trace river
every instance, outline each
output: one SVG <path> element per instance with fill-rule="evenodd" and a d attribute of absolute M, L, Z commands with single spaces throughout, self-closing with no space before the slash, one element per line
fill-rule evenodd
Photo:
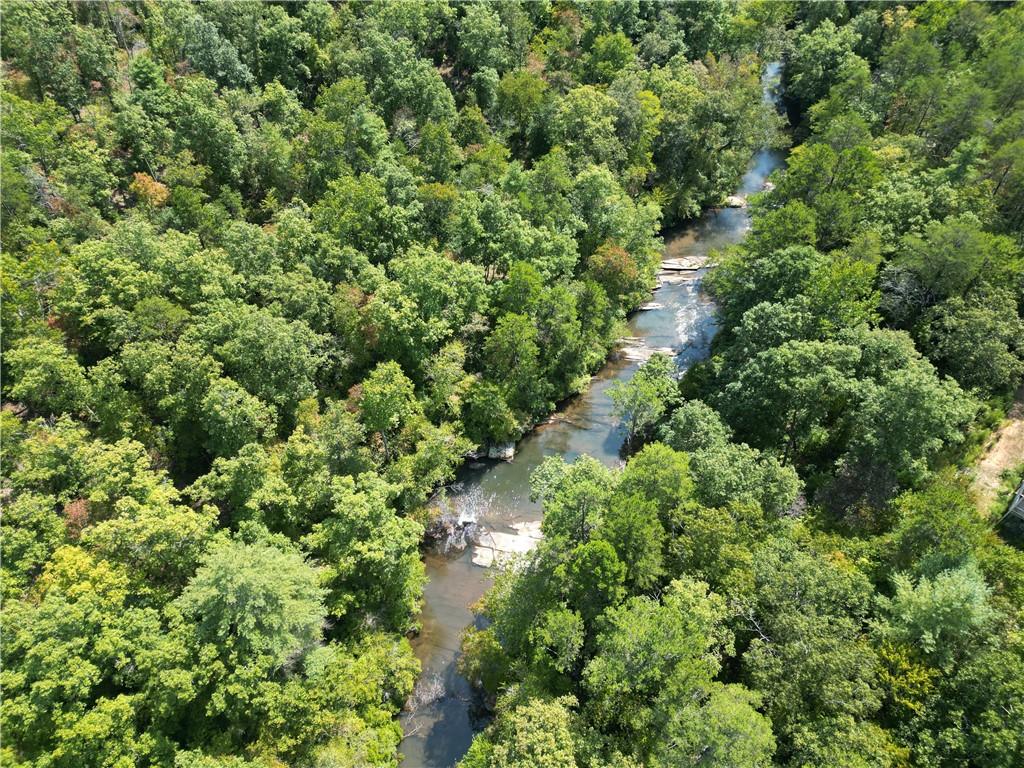
<path fill-rule="evenodd" d="M 628 322 L 631 339 L 595 376 L 586 392 L 569 401 L 554 417 L 521 439 L 512 462 L 479 461 L 465 466 L 448 494 L 447 506 L 461 521 L 472 521 L 469 547 L 429 552 L 425 557 L 428 581 L 424 591 L 421 632 L 413 642 L 423 672 L 401 721 L 404 735 L 400 750 L 404 757 L 403 768 L 451 768 L 466 752 L 474 734 L 487 720 L 469 683 L 459 674 L 456 665 L 462 631 L 475 620 L 471 608 L 491 584 L 491 571 L 472 562 L 483 554 L 473 542 L 488 543 L 490 533 L 520 536 L 524 530 L 535 530 L 541 518 L 541 508 L 529 499 L 529 476 L 547 455 L 562 455 L 568 462 L 586 453 L 610 465 L 621 465 L 620 450 L 626 437 L 613 418 L 608 389 L 616 381 L 630 379 L 650 350 L 671 350 L 681 371 L 707 355 L 716 327 L 713 304 L 702 290 L 703 269 L 669 275 L 663 273 L 649 309 L 635 313 Z M 687 227 L 665 233 L 663 259 L 691 261 L 742 239 L 750 224 L 746 208 L 726 208 L 709 211 Z M 761 190 L 769 174 L 784 162 L 783 152 L 766 149 L 756 153 L 737 193 L 743 197 Z M 780 65 L 772 64 L 765 73 L 765 99 L 775 100 Z"/>

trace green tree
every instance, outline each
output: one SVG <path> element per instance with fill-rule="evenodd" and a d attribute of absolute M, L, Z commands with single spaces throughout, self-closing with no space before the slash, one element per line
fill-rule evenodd
<path fill-rule="evenodd" d="M 908 742 L 916 752 L 932 761 L 975 761 L 980 765 L 1002 768 L 1012 765 L 1024 748 L 1019 730 L 1012 721 L 1012 713 L 1021 707 L 1022 697 L 1019 683 L 1021 670 L 1021 652 L 1019 640 L 1011 637 L 994 648 L 981 651 L 959 665 L 954 673 L 944 680 L 921 713 L 910 721 L 908 728 Z"/>
<path fill-rule="evenodd" d="M 647 362 L 642 365 L 628 382 L 618 382 L 608 391 L 613 403 L 613 411 L 624 427 L 628 444 L 647 433 L 662 417 L 678 398 L 677 384 L 674 376 L 675 366 L 670 357 L 656 352 Z"/>
<path fill-rule="evenodd" d="M 589 161 L 617 168 L 624 158 L 623 148 L 616 135 L 615 124 L 617 105 L 615 101 L 594 86 L 586 85 L 572 90 L 562 99 L 552 119 L 551 138 L 553 143 L 564 148 L 572 162 L 579 166 Z"/>
<path fill-rule="evenodd" d="M 428 384 L 427 410 L 432 417 L 441 420 L 459 420 L 468 391 L 472 388 L 475 380 L 465 372 L 467 349 L 462 342 L 451 342 L 444 346 L 425 363 L 425 377 Z"/>
<path fill-rule="evenodd" d="M 617 479 L 608 469 L 594 458 L 584 455 L 568 465 L 561 457 L 547 457 L 530 477 L 531 500 L 543 502 L 545 513 L 543 528 L 545 538 L 573 546 L 586 542 L 600 523 L 603 512 L 610 498 Z"/>
<path fill-rule="evenodd" d="M 491 68 L 500 72 L 518 65 L 522 51 L 514 50 L 510 45 L 502 17 L 498 7 L 482 4 L 472 4 L 466 6 L 464 10 L 465 14 L 458 23 L 458 45 L 460 60 L 465 68 L 478 71 L 487 68 Z"/>
<path fill-rule="evenodd" d="M 860 357 L 857 348 L 834 343 L 793 341 L 759 353 L 743 366 L 734 380 L 727 385 L 718 398 L 722 412 L 730 424 L 759 447 L 781 447 L 784 462 L 799 462 L 829 439 L 829 430 L 854 392 L 853 366 Z"/>
<path fill-rule="evenodd" d="M 312 209 L 313 222 L 318 230 L 329 234 L 342 246 L 351 246 L 366 254 L 375 262 L 385 261 L 406 244 L 412 222 L 409 217 L 411 211 L 391 204 L 387 197 L 385 187 L 376 174 L 365 173 L 360 175 L 343 175 L 331 181 L 326 192 Z"/>
<path fill-rule="evenodd" d="M 501 316 L 485 342 L 484 349 L 488 377 L 500 382 L 506 394 L 505 399 L 513 409 L 529 416 L 539 412 L 546 401 L 545 387 L 540 375 L 540 349 L 537 343 L 538 331 L 527 316 L 516 313 L 506 313 Z"/>
<path fill-rule="evenodd" d="M 366 84 L 361 78 L 343 78 L 321 91 L 316 102 L 316 110 L 308 119 L 308 141 L 298 149 L 305 166 L 307 189 L 318 197 L 326 191 L 329 183 L 349 171 L 368 173 L 385 150 L 388 140 L 386 125 L 373 109 L 373 105 L 366 92 Z"/>
<path fill-rule="evenodd" d="M 744 636 L 751 638 L 742 658 L 745 679 L 751 687 L 762 694 L 779 743 L 778 758 L 791 759 L 798 764 L 813 764 L 816 750 L 828 750 L 830 744 L 847 745 L 829 753 L 857 755 L 857 740 L 882 702 L 876 682 L 877 659 L 860 631 L 872 593 L 870 582 L 852 565 L 813 556 L 786 539 L 773 539 L 755 551 L 754 580 L 748 604 L 743 608 Z"/>
<path fill-rule="evenodd" d="M 886 374 L 880 383 L 867 382 L 854 418 L 854 433 L 850 442 L 850 455 L 867 464 L 874 463 L 886 466 L 903 484 L 917 483 L 926 475 L 930 464 L 944 447 L 962 441 L 962 429 L 973 417 L 975 406 L 952 381 L 939 379 L 927 361 L 916 361 L 911 365 Z"/>
<path fill-rule="evenodd" d="M 253 79 L 252 71 L 240 61 L 238 49 L 221 35 L 216 25 L 188 5 L 181 4 L 169 7 L 172 11 L 165 16 L 169 29 L 180 52 L 194 68 L 215 79 L 222 85 L 241 86 L 250 84 Z"/>
<path fill-rule="evenodd" d="M 754 768 L 771 765 L 775 744 L 769 721 L 756 710 L 761 698 L 739 685 L 713 686 L 711 692 L 697 705 L 690 703 L 678 708 L 672 706 L 666 714 L 664 729 L 656 736 L 652 751 L 651 764 L 668 768 L 703 765 Z"/>
<path fill-rule="evenodd" d="M 40 99 L 49 93 L 60 104 L 74 111 L 80 109 L 87 100 L 85 85 L 82 81 L 75 55 L 75 41 L 79 34 L 70 8 L 58 2 L 33 3 L 27 2 L 15 2 L 8 8 L 3 39 L 5 58 L 10 57 L 22 71 L 30 75 L 35 90 Z M 90 42 L 89 32 L 82 32 L 81 37 Z M 108 45 L 107 56 L 113 57 Z"/>
<path fill-rule="evenodd" d="M 922 342 L 923 351 L 944 371 L 950 373 L 963 387 L 992 393 L 1014 389 L 1024 375 L 1024 351 L 1021 340 L 1024 336 L 1024 322 L 1017 313 L 1013 296 L 1007 291 L 995 290 L 985 297 L 953 297 L 926 312 L 915 334 Z"/>
<path fill-rule="evenodd" d="M 572 708 L 577 704 L 571 696 L 552 700 L 530 699 L 520 704 L 511 705 L 508 712 L 501 715 L 495 725 L 493 735 L 479 737 L 467 757 L 459 764 L 465 768 L 570 768 L 576 765 L 574 738 L 575 717 Z"/>
<path fill-rule="evenodd" d="M 184 657 L 183 645 L 162 631 L 159 611 L 131 603 L 125 570 L 71 545 L 57 548 L 37 583 L 38 601 L 12 601 L 5 610 L 4 723 L 6 750 L 26 759 L 44 759 L 58 765 L 100 765 L 158 755 L 152 734 L 139 734 L 137 722 L 143 708 L 142 691 L 155 685 L 162 658 L 172 663 Z M 188 698 L 188 682 L 178 692 Z M 124 667 L 115 663 L 115 658 L 125 662 Z"/>
<path fill-rule="evenodd" d="M 712 408 L 700 400 L 686 400 L 677 408 L 673 410 L 669 419 L 660 429 L 660 437 L 668 445 L 678 451 L 693 452 L 722 445 L 728 442 L 731 436 L 731 431 Z"/>
<path fill-rule="evenodd" d="M 730 323 L 737 323 L 748 310 L 763 301 L 779 302 L 798 297 L 808 286 L 814 276 L 826 268 L 827 261 L 824 255 L 810 247 L 791 246 L 775 252 L 751 252 L 743 250 L 728 256 L 720 267 L 713 272 L 710 282 L 712 290 L 722 305 L 722 312 Z M 759 247 L 758 234 L 755 229 L 755 247 Z M 775 238 L 772 234 L 764 232 L 766 238 Z M 782 237 L 790 237 L 787 231 Z"/>
<path fill-rule="evenodd" d="M 534 663 L 545 675 L 565 675 L 572 672 L 577 665 L 585 641 L 585 629 L 583 619 L 578 612 L 565 608 L 555 608 L 545 612 L 531 633 L 531 641 L 535 648 Z"/>
<path fill-rule="evenodd" d="M 397 363 L 390 361 L 377 365 L 361 385 L 361 396 L 359 402 L 363 423 L 370 431 L 378 433 L 384 442 L 385 458 L 392 458 L 395 450 L 393 444 L 399 433 L 418 412 L 419 406 L 415 398 L 413 384 L 405 375 Z"/>
<path fill-rule="evenodd" d="M 90 397 L 90 387 L 83 368 L 61 343 L 49 337 L 26 337 L 5 355 L 13 381 L 8 384 L 9 396 L 26 404 L 35 413 L 42 415 L 54 415 L 62 413 L 79 413 L 88 408 Z"/>
<path fill-rule="evenodd" d="M 690 498 L 694 490 L 694 483 L 690 473 L 689 456 L 660 443 L 653 443 L 646 446 L 630 459 L 621 475 L 617 489 L 620 494 L 635 494 L 655 503 L 660 514 L 664 520 L 668 513 Z"/>
<path fill-rule="evenodd" d="M 786 95 L 796 101 L 802 111 L 826 96 L 836 77 L 855 55 L 852 50 L 856 40 L 854 29 L 847 26 L 838 27 L 831 19 L 826 19 L 812 30 L 806 31 L 795 48 L 793 58 L 786 70 Z"/>
<path fill-rule="evenodd" d="M 407 630 L 418 607 L 424 578 L 418 547 L 423 527 L 412 520 L 399 517 L 386 504 L 383 495 L 375 489 L 358 491 L 350 478 L 339 478 L 330 489 L 332 510 L 328 517 L 314 526 L 304 540 L 306 546 L 326 564 L 320 575 L 322 584 L 327 588 L 326 606 L 332 616 L 353 626 L 357 621 L 377 621 L 390 630 Z"/>
<path fill-rule="evenodd" d="M 569 555 L 569 559 L 555 570 L 555 577 L 562 583 L 569 604 L 579 611 L 588 626 L 607 608 L 617 604 L 625 594 L 624 585 L 626 570 L 611 544 L 602 539 L 596 539 L 577 546 Z"/>
<path fill-rule="evenodd" d="M 916 583 L 903 573 L 893 576 L 894 593 L 892 598 L 884 601 L 884 607 L 888 617 L 888 625 L 882 628 L 883 633 L 897 641 L 917 648 L 930 661 L 940 667 L 947 667 L 970 654 L 997 614 L 988 602 L 990 591 L 976 565 L 968 564 L 957 569 L 941 572 L 933 578 L 921 577 Z"/>
<path fill-rule="evenodd" d="M 178 504 L 153 501 L 143 505 L 132 499 L 122 499 L 117 505 L 118 516 L 88 526 L 81 533 L 81 544 L 90 553 L 111 563 L 123 566 L 130 575 L 132 590 L 140 603 L 160 605 L 181 591 L 195 571 L 210 542 L 214 528 L 216 510 L 210 506 L 197 511 Z M 66 518 L 72 524 L 72 516 L 66 513 Z"/>
<path fill-rule="evenodd" d="M 894 500 L 892 506 L 897 521 L 893 533 L 892 564 L 896 570 L 931 576 L 964 566 L 975 553 L 981 550 L 986 534 L 972 499 L 961 486 L 947 477 L 940 476 L 918 491 L 906 492 Z"/>
<path fill-rule="evenodd" d="M 681 703 L 689 697 L 698 697 L 710 687 L 719 667 L 718 655 L 729 636 L 723 624 L 726 610 L 721 597 L 707 593 L 706 585 L 688 580 L 680 580 L 672 583 L 661 602 L 648 597 L 634 597 L 606 613 L 607 620 L 597 638 L 595 655 L 586 665 L 583 675 L 584 686 L 591 696 L 592 717 L 599 724 L 617 724 L 634 738 L 649 739 L 655 735 L 650 729 L 657 721 L 659 703 Z"/>
<path fill-rule="evenodd" d="M 783 465 L 773 456 L 764 454 L 744 444 L 720 443 L 694 452 L 691 456 L 690 465 L 696 496 L 702 503 L 713 506 L 721 506 L 736 502 L 757 503 L 766 514 L 774 516 L 782 515 L 791 507 L 801 488 L 800 479 L 792 467 Z"/>
<path fill-rule="evenodd" d="M 290 321 L 267 310 L 246 306 L 242 309 L 236 305 L 223 305 L 211 308 L 199 331 L 211 346 L 213 355 L 224 363 L 225 371 L 247 391 L 267 404 L 275 406 L 283 423 L 289 424 L 300 401 L 314 394 L 318 372 L 323 360 L 324 339 L 315 334 L 304 321 Z"/>
<path fill-rule="evenodd" d="M 366 431 L 357 414 L 343 401 L 328 401 L 326 408 L 317 425 L 317 437 L 323 447 L 327 463 L 332 473 L 355 476 L 370 469 L 372 461 L 369 451 L 365 445 L 366 439 Z"/>
<path fill-rule="evenodd" d="M 974 217 L 964 216 L 929 223 L 923 236 L 909 235 L 901 245 L 901 251 L 883 274 L 883 309 L 898 323 L 912 323 L 921 311 L 949 297 L 962 296 L 983 281 L 996 285 L 1002 280 L 1012 280 L 1019 257 L 1015 248 L 1008 239 L 982 231 Z"/>
<path fill-rule="evenodd" d="M 501 390 L 497 385 L 479 379 L 474 381 L 467 391 L 462 411 L 462 420 L 466 435 L 471 439 L 482 445 L 490 442 L 499 443 L 505 442 L 516 436 L 519 426 L 515 416 L 510 409 Z"/>
<path fill-rule="evenodd" d="M 652 82 L 652 90 L 659 100 L 662 113 L 659 133 L 654 145 L 655 179 L 666 203 L 666 212 L 668 220 L 682 220 L 695 216 L 703 206 L 720 204 L 721 200 L 735 190 L 754 150 L 771 142 L 778 119 L 760 98 L 761 90 L 756 67 L 750 67 L 746 61 L 725 56 L 705 58 L 703 62 L 692 64 L 683 56 L 676 55 Z"/>
<path fill-rule="evenodd" d="M 627 36 L 623 32 L 619 31 L 598 36 L 593 42 L 590 50 L 586 55 L 584 61 L 583 68 L 590 83 L 609 83 L 624 70 L 628 69 L 635 57 L 633 45 Z"/>
<path fill-rule="evenodd" d="M 429 122 L 420 130 L 420 140 L 417 153 L 424 168 L 425 174 L 428 179 L 435 182 L 443 182 L 451 180 L 460 161 L 460 151 L 447 126 Z"/>
<path fill-rule="evenodd" d="M 454 120 L 456 112 L 454 97 L 431 62 L 418 56 L 413 45 L 408 39 L 384 34 L 370 29 L 361 39 L 360 70 L 367 82 L 372 100 L 379 107 L 386 123 L 391 125 L 402 112 L 409 111 L 418 126 L 429 120 L 450 124 Z"/>
<path fill-rule="evenodd" d="M 624 173 L 628 190 L 634 191 L 643 185 L 654 170 L 653 153 L 659 136 L 664 114 L 659 97 L 652 91 L 644 87 L 640 79 L 634 75 L 624 74 L 614 81 L 608 90 L 619 105 L 619 113 L 617 119 L 617 129 L 628 155 L 628 166 Z"/>
<path fill-rule="evenodd" d="M 215 646 L 219 655 L 237 664 L 260 663 L 278 666 L 309 652 L 320 643 L 325 616 L 324 593 L 318 585 L 316 572 L 299 554 L 282 550 L 274 545 L 225 540 L 213 545 L 202 561 L 197 571 L 176 602 L 183 615 L 194 618 L 199 639 Z"/>
<path fill-rule="evenodd" d="M 660 519 L 656 502 L 639 494 L 627 495 L 619 493 L 613 497 L 602 517 L 595 535 L 612 545 L 619 559 L 625 567 L 625 582 L 631 592 L 647 592 L 655 586 L 664 573 L 662 558 L 665 536 L 665 532 Z"/>
<path fill-rule="evenodd" d="M 401 292 L 411 300 L 424 326 L 423 341 L 430 349 L 456 338 L 470 339 L 481 324 L 487 309 L 487 299 L 483 270 L 476 265 L 457 262 L 424 249 L 415 248 L 395 259 L 389 265 L 401 287 Z"/>
<path fill-rule="evenodd" d="M 28 589 L 57 548 L 65 542 L 65 525 L 56 511 L 56 500 L 52 497 L 34 493 L 22 493 L 14 501 L 7 505 L 2 523 L 5 557 L 3 565 L 4 593 L 9 600 Z"/>
<path fill-rule="evenodd" d="M 524 69 L 515 69 L 504 74 L 498 84 L 494 114 L 497 123 L 508 137 L 510 147 L 516 156 L 522 156 L 527 153 L 539 139 L 545 115 L 544 110 L 548 96 L 549 86 L 541 76 Z"/>
<path fill-rule="evenodd" d="M 262 441 L 265 435 L 273 433 L 277 418 L 273 409 L 251 395 L 230 379 L 219 379 L 212 382 L 201 405 L 207 432 L 207 448 L 213 456 L 231 456 L 248 443 Z"/>

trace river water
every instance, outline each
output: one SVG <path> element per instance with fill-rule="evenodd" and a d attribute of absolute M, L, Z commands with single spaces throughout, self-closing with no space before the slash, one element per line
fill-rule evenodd
<path fill-rule="evenodd" d="M 670 350 L 681 371 L 707 355 L 716 327 L 713 305 L 702 289 L 703 269 L 662 276 L 660 287 L 654 291 L 651 308 L 634 314 L 628 323 L 631 340 L 595 375 L 587 391 L 570 401 L 552 418 L 522 439 L 511 462 L 480 461 L 465 466 L 448 494 L 447 505 L 457 519 L 472 522 L 469 547 L 429 552 L 425 558 L 428 581 L 424 591 L 421 632 L 413 642 L 422 666 L 422 674 L 401 721 L 405 736 L 401 744 L 402 768 L 450 768 L 465 754 L 475 732 L 486 723 L 486 715 L 468 682 L 456 670 L 462 632 L 475 620 L 471 608 L 491 584 L 491 571 L 473 563 L 474 541 L 487 541 L 487 533 L 516 534 L 541 520 L 541 508 L 529 499 L 529 476 L 546 456 L 559 455 L 570 461 L 586 453 L 609 465 L 618 465 L 625 435 L 613 418 L 608 388 L 615 382 L 630 379 L 650 350 Z M 664 259 L 701 259 L 711 252 L 741 240 L 750 225 L 746 208 L 713 209 L 687 227 L 665 234 Z M 769 174 L 784 162 L 784 153 L 767 149 L 756 153 L 737 193 L 745 196 L 761 190 Z M 770 65 L 765 76 L 765 98 L 774 101 L 779 65 Z"/>

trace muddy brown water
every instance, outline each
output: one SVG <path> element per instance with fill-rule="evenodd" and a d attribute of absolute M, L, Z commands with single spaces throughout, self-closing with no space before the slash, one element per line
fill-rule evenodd
<path fill-rule="evenodd" d="M 403 768 L 450 768 L 464 755 L 475 733 L 486 723 L 487 714 L 467 680 L 458 673 L 457 664 L 462 633 L 475 620 L 471 607 L 492 584 L 492 571 L 472 563 L 472 543 L 461 550 L 457 545 L 425 555 L 428 582 L 424 591 L 421 631 L 413 643 L 422 665 L 421 677 L 401 719 Z M 559 455 L 570 461 L 585 453 L 609 465 L 621 465 L 620 452 L 626 435 L 614 420 L 608 390 L 614 382 L 629 380 L 640 366 L 635 354 L 615 353 L 582 394 L 566 403 L 559 412 L 520 441 L 513 461 L 480 461 L 467 464 L 447 493 L 447 505 L 460 519 L 475 521 L 470 537 L 485 531 L 517 533 L 513 525 L 541 520 L 541 508 L 529 499 L 529 476 L 546 456 Z M 670 349 L 681 371 L 707 355 L 716 327 L 714 305 L 702 289 L 703 269 L 671 276 L 651 296 L 655 308 L 635 313 L 628 323 L 633 348 Z M 749 213 L 744 207 L 712 210 L 687 227 L 665 234 L 664 259 L 700 257 L 741 240 L 749 227 Z M 769 174 L 784 162 L 784 153 L 765 149 L 755 155 L 737 193 L 745 196 L 761 190 Z M 771 65 L 765 77 L 765 98 L 772 98 L 779 66 Z"/>

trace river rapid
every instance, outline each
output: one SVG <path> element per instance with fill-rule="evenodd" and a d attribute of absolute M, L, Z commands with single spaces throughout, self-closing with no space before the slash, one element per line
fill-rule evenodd
<path fill-rule="evenodd" d="M 477 461 L 462 468 L 444 503 L 449 516 L 465 532 L 466 540 L 445 541 L 425 555 L 427 577 L 420 633 L 413 642 L 423 671 L 401 720 L 403 768 L 450 768 L 465 754 L 475 732 L 487 723 L 487 715 L 467 680 L 457 670 L 461 634 L 475 620 L 471 607 L 492 584 L 492 571 L 473 562 L 488 562 L 495 541 L 521 543 L 528 534 L 536 535 L 542 515 L 539 505 L 529 500 L 529 476 L 546 456 L 559 455 L 570 461 L 585 453 L 609 465 L 620 465 L 625 432 L 614 421 L 608 389 L 615 382 L 631 379 L 644 358 L 657 349 L 672 355 L 681 371 L 707 356 L 716 328 L 714 306 L 701 287 L 705 269 L 662 273 L 647 309 L 635 313 L 628 322 L 630 336 L 592 380 L 588 389 L 519 441 L 513 461 Z M 750 226 L 749 212 L 743 207 L 710 210 L 687 227 L 664 233 L 663 260 L 672 263 L 701 263 L 711 252 L 740 241 Z M 784 163 L 785 153 L 764 148 L 756 154 L 736 193 L 743 197 L 762 190 L 769 174 Z M 776 101 L 780 65 L 768 66 L 764 79 L 765 100 Z"/>

